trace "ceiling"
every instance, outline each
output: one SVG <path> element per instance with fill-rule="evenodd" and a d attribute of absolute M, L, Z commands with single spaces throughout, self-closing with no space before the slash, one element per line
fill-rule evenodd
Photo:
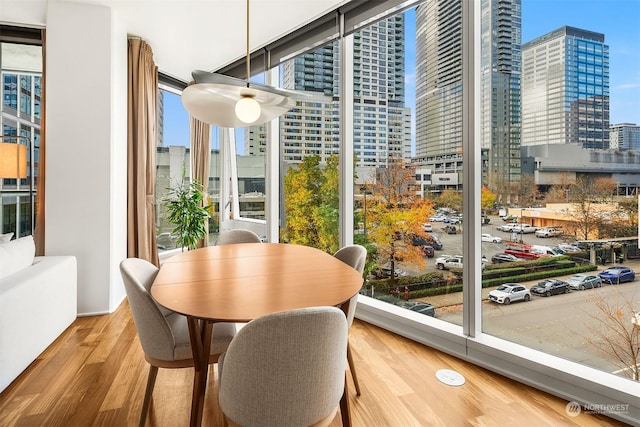
<path fill-rule="evenodd" d="M 214 71 L 246 55 L 246 0 L 64 0 L 70 2 L 109 6 L 113 9 L 115 18 L 123 22 L 128 35 L 141 37 L 152 46 L 155 61 L 160 71 L 184 81 L 191 81 L 191 71 L 196 69 Z M 350 1 L 346 0 L 250 0 L 250 50 L 258 49 Z M 24 1 L 0 0 L 0 8 L 31 9 L 23 12 L 43 16 L 46 22 L 46 1 L 36 0 Z M 0 15 L 12 13 L 10 9 L 5 9 Z M 43 8 L 36 12 L 33 8 Z M 63 0 L 47 0 L 53 2 Z"/>

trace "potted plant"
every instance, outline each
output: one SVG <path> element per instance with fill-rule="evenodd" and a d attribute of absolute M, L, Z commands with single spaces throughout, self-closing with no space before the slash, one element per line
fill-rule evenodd
<path fill-rule="evenodd" d="M 176 226 L 171 232 L 177 236 L 177 244 L 181 246 L 183 252 L 185 248 L 194 249 L 197 247 L 198 241 L 204 238 L 207 232 L 207 222 L 210 216 L 210 204 L 203 206 L 204 195 L 202 191 L 202 186 L 199 181 L 195 180 L 190 183 L 186 182 L 183 176 L 182 181 L 174 187 L 167 188 L 168 192 L 167 196 L 163 201 L 167 203 L 168 222 Z"/>

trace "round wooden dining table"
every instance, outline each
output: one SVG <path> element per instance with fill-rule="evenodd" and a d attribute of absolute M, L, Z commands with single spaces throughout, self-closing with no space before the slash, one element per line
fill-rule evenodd
<path fill-rule="evenodd" d="M 161 305 L 187 317 L 195 368 L 191 415 L 191 426 L 201 426 L 207 375 L 212 327 L 214 322 L 245 322 L 272 313 L 306 307 L 325 306 L 340 306 L 347 314 L 349 301 L 361 288 L 363 281 L 362 276 L 353 268 L 329 254 L 314 248 L 299 245 L 270 243 L 244 243 L 207 247 L 178 254 L 166 260 L 161 267 L 151 287 L 151 295 Z M 350 420 L 345 378 L 345 392 L 340 403 L 343 425 L 350 426 Z"/>

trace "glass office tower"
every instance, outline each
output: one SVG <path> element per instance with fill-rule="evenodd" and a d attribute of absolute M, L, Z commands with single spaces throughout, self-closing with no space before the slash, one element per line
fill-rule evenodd
<path fill-rule="evenodd" d="M 609 149 L 609 48 L 604 42 L 606 37 L 602 34 L 572 27 L 565 26 L 522 45 L 523 62 L 522 101 L 522 145 L 555 144 L 577 143 L 584 148 Z"/>

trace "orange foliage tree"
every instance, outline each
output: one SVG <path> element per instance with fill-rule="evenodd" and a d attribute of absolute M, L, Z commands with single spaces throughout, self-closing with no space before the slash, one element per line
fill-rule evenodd
<path fill-rule="evenodd" d="M 416 194 L 415 181 L 415 167 L 403 161 L 394 161 L 386 168 L 378 170 L 376 177 L 376 182 L 368 185 L 371 194 L 367 212 L 368 238 L 376 247 L 379 264 L 390 263 L 391 272 L 395 271 L 396 262 L 401 261 L 408 264 L 419 266 L 424 266 L 424 255 L 420 246 L 413 246 L 413 242 L 418 239 L 428 237 L 423 225 L 433 213 L 433 203 L 429 200 L 422 199 Z M 395 280 L 391 274 L 391 281 Z"/>

